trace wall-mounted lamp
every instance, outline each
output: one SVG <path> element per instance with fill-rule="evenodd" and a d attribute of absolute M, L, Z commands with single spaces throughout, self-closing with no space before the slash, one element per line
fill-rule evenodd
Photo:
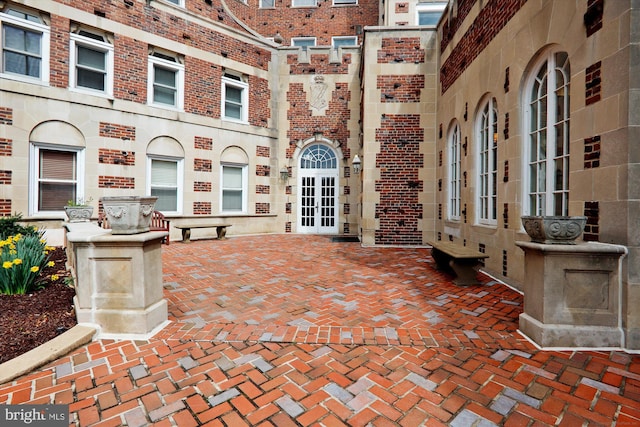
<path fill-rule="evenodd" d="M 360 173 L 361 171 L 361 160 L 357 154 L 356 154 L 353 159 L 352 162 L 353 171 L 356 175 Z"/>
<path fill-rule="evenodd" d="M 282 167 L 280 171 L 280 180 L 284 182 L 285 182 L 288 180 L 289 176 L 288 168 L 286 167 Z"/>

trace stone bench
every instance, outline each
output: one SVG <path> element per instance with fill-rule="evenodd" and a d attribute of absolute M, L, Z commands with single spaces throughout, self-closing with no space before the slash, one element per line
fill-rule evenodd
<path fill-rule="evenodd" d="M 183 243 L 190 243 L 191 229 L 204 228 L 216 228 L 216 231 L 218 240 L 222 240 L 226 238 L 226 228 L 233 226 L 230 224 L 181 224 L 173 227 L 181 230 L 182 234 L 182 239 Z"/>
<path fill-rule="evenodd" d="M 439 270 L 453 271 L 456 277 L 452 280 L 456 285 L 463 286 L 475 285 L 480 284 L 476 277 L 477 272 L 480 260 L 490 257 L 485 254 L 468 247 L 451 242 L 439 241 L 427 243 L 432 246 L 432 256 Z"/>

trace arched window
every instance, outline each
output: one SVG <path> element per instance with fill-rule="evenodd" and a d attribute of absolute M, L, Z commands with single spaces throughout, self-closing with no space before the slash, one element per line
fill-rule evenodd
<path fill-rule="evenodd" d="M 324 145 L 318 144 L 313 144 L 305 149 L 301 157 L 301 169 L 333 169 L 337 167 L 337 160 L 335 154 L 331 149 Z"/>
<path fill-rule="evenodd" d="M 147 181 L 146 188 L 147 194 L 159 197 L 154 208 L 165 213 L 181 213 L 183 204 L 184 159 L 184 150 L 181 144 L 176 140 L 170 137 L 162 136 L 154 139 L 150 142 L 147 148 Z"/>
<path fill-rule="evenodd" d="M 525 212 L 531 215 L 567 215 L 569 194 L 569 136 L 570 102 L 569 98 L 570 68 L 567 52 L 549 52 L 538 61 L 532 72 L 526 87 L 524 111 L 525 111 L 526 147 L 525 151 L 526 183 Z"/>
<path fill-rule="evenodd" d="M 477 169 L 478 173 L 478 190 L 477 194 L 478 200 L 478 218 L 480 223 L 495 225 L 497 220 L 497 152 L 498 130 L 497 110 L 495 98 L 488 98 L 482 105 L 477 120 L 477 129 L 478 165 Z"/>
<path fill-rule="evenodd" d="M 449 200 L 448 207 L 448 218 L 452 220 L 460 220 L 461 187 L 460 175 L 461 161 L 460 152 L 461 146 L 460 127 L 456 122 L 452 127 L 449 133 L 448 142 L 448 196 Z"/>

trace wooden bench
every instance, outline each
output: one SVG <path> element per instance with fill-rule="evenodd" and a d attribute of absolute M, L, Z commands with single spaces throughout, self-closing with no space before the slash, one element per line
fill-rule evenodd
<path fill-rule="evenodd" d="M 462 286 L 475 285 L 480 284 L 476 277 L 477 272 L 480 260 L 490 257 L 489 256 L 474 249 L 451 242 L 438 241 L 436 242 L 428 242 L 432 247 L 432 256 L 439 270 L 452 271 L 456 276 L 452 281 L 457 285 Z"/>
<path fill-rule="evenodd" d="M 163 231 L 170 232 L 170 220 L 165 219 L 164 215 L 160 212 L 154 210 L 150 223 L 150 231 Z M 108 229 L 112 228 L 109 225 L 106 215 L 104 213 L 100 213 L 98 217 L 98 225 L 103 228 Z M 162 242 L 168 245 L 170 244 L 170 235 L 167 235 Z"/>
<path fill-rule="evenodd" d="M 190 243 L 191 229 L 204 228 L 216 228 L 216 231 L 218 240 L 224 240 L 226 237 L 226 229 L 232 226 L 229 224 L 182 224 L 174 227 L 181 230 L 182 234 L 182 239 L 183 243 Z"/>

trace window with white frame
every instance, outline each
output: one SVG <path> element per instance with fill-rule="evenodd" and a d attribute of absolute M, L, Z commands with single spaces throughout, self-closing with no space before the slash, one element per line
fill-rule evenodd
<path fill-rule="evenodd" d="M 240 121 L 245 123 L 248 122 L 248 85 L 244 76 L 238 75 L 226 71 L 222 78 L 222 118 L 226 120 Z"/>
<path fill-rule="evenodd" d="M 291 45 L 297 47 L 301 47 L 303 51 L 304 50 L 307 50 L 308 47 L 311 47 L 316 46 L 316 38 L 314 37 L 295 37 L 291 39 Z"/>
<path fill-rule="evenodd" d="M 149 156 L 147 169 L 148 177 L 147 182 L 148 184 L 147 193 L 158 198 L 155 205 L 155 209 L 164 213 L 168 212 L 177 213 L 181 212 L 183 190 L 182 192 L 183 172 L 183 159 L 157 157 L 153 156 Z"/>
<path fill-rule="evenodd" d="M 568 215 L 569 189 L 569 135 L 570 107 L 569 98 L 570 66 L 567 52 L 549 52 L 538 61 L 531 74 L 525 89 L 524 119 L 527 139 L 525 153 L 527 171 L 526 176 L 526 184 L 525 211 L 530 215 Z"/>
<path fill-rule="evenodd" d="M 358 40 L 357 36 L 334 36 L 336 37 L 332 37 L 332 47 L 337 48 L 341 46 L 357 46 L 358 42 Z"/>
<path fill-rule="evenodd" d="M 1 59 L 2 65 L 1 70 L 4 77 L 12 78 L 29 81 L 49 82 L 49 63 L 50 29 L 39 15 L 33 12 L 11 7 L 0 13 L 0 22 L 2 37 L 2 55 Z"/>
<path fill-rule="evenodd" d="M 178 109 L 182 109 L 184 100 L 184 66 L 181 62 L 178 57 L 156 51 L 153 51 L 149 57 L 148 82 L 148 103 L 151 105 Z"/>
<path fill-rule="evenodd" d="M 221 207 L 223 212 L 246 212 L 247 178 L 247 165 L 222 164 L 221 169 L 222 181 L 221 190 Z"/>
<path fill-rule="evenodd" d="M 317 5 L 317 0 L 292 0 L 292 7 L 316 7 Z"/>
<path fill-rule="evenodd" d="M 355 0 L 333 0 L 333 4 L 334 6 L 349 5 L 357 5 L 359 1 Z"/>
<path fill-rule="evenodd" d="M 184 7 L 184 0 L 164 0 L 166 1 L 182 7 Z"/>
<path fill-rule="evenodd" d="M 451 129 L 448 140 L 448 184 L 448 219 L 455 220 L 460 220 L 461 186 L 460 174 L 461 162 L 460 151 L 461 147 L 460 126 L 456 123 Z"/>
<path fill-rule="evenodd" d="M 84 198 L 83 178 L 84 174 L 84 149 L 72 147 L 62 147 L 32 144 L 31 149 L 30 211 L 34 215 L 58 212 L 63 212 L 65 206 L 69 200 L 77 201 Z"/>
<path fill-rule="evenodd" d="M 275 8 L 275 0 L 260 0 L 259 5 L 260 8 Z"/>
<path fill-rule="evenodd" d="M 418 3 L 416 6 L 416 25 L 423 26 L 436 26 L 440 19 L 447 4 L 446 2 L 435 2 L 433 3 Z"/>
<path fill-rule="evenodd" d="M 477 205 L 479 222 L 484 224 L 495 225 L 497 220 L 497 155 L 498 125 L 496 101 L 495 98 L 490 98 L 485 101 L 480 110 L 477 120 L 477 129 L 478 165 L 477 169 L 478 173 L 478 179 L 477 183 L 479 188 L 477 193 L 478 201 Z"/>
<path fill-rule="evenodd" d="M 113 57 L 114 51 L 113 46 L 104 34 L 94 33 L 81 29 L 76 33 L 70 35 L 71 42 L 70 55 L 70 87 L 111 96 L 113 92 Z"/>

